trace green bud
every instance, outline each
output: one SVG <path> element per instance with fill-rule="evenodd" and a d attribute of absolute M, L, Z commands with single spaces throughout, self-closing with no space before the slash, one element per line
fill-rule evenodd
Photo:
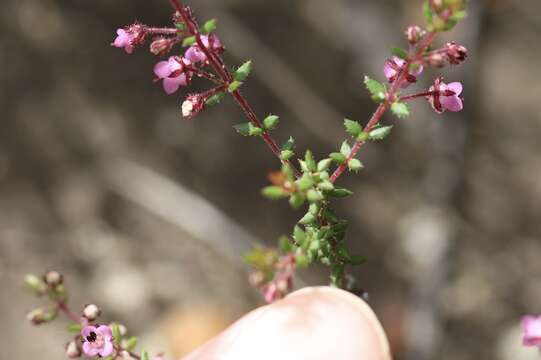
<path fill-rule="evenodd" d="M 295 182 L 295 183 L 297 187 L 300 191 L 306 191 L 314 186 L 314 183 L 311 177 L 308 173 L 305 173 L 300 179 Z"/>
<path fill-rule="evenodd" d="M 212 32 L 216 29 L 217 20 L 215 19 L 211 19 L 204 23 L 204 24 L 201 28 L 201 33 L 206 34 L 208 34 Z"/>
<path fill-rule="evenodd" d="M 312 223 L 315 222 L 317 218 L 312 214 L 309 212 L 305 214 L 298 222 L 303 225 L 307 225 Z"/>
<path fill-rule="evenodd" d="M 275 129 L 279 122 L 279 117 L 275 115 L 268 115 L 263 121 L 264 129 L 267 130 L 271 130 Z"/>
<path fill-rule="evenodd" d="M 318 172 L 322 172 L 328 169 L 330 166 L 332 162 L 332 159 L 328 158 L 327 158 L 318 162 L 317 166 L 317 170 Z"/>
<path fill-rule="evenodd" d="M 149 355 L 147 351 L 145 350 L 143 350 L 141 351 L 140 360 L 149 360 Z"/>
<path fill-rule="evenodd" d="M 317 166 L 312 153 L 310 150 L 307 150 L 305 154 L 305 160 L 307 169 L 311 172 L 313 172 L 317 171 Z"/>
<path fill-rule="evenodd" d="M 26 276 L 25 274 L 24 280 L 25 284 L 28 288 L 30 290 L 37 295 L 41 295 L 45 293 L 47 290 L 47 286 L 44 281 L 36 276 L 31 274 L 27 274 Z"/>
<path fill-rule="evenodd" d="M 289 193 L 279 186 L 268 186 L 262 189 L 262 195 L 267 198 L 273 200 L 277 200 L 288 197 Z"/>
<path fill-rule="evenodd" d="M 238 68 L 234 73 L 234 79 L 239 82 L 243 82 L 250 74 L 252 70 L 252 61 L 250 60 L 251 61 L 247 61 Z"/>
<path fill-rule="evenodd" d="M 309 189 L 307 193 L 307 197 L 308 201 L 312 202 L 316 202 L 324 200 L 324 195 L 319 191 L 313 189 Z"/>

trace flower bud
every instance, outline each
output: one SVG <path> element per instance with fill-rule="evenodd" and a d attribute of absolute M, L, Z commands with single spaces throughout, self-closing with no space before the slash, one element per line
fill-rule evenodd
<path fill-rule="evenodd" d="M 199 94 L 193 94 L 188 96 L 182 105 L 182 116 L 186 118 L 192 118 L 204 108 L 205 104 L 204 97 Z"/>
<path fill-rule="evenodd" d="M 408 41 L 411 45 L 415 45 L 420 39 L 423 35 L 423 31 L 422 30 L 419 26 L 414 25 L 408 27 L 405 33 Z"/>
<path fill-rule="evenodd" d="M 163 37 L 159 37 L 154 40 L 150 45 L 150 52 L 155 55 L 160 56 L 167 54 L 171 49 L 173 44 L 174 43 L 172 39 L 167 38 Z"/>
<path fill-rule="evenodd" d="M 460 45 L 453 41 L 446 44 L 446 53 L 449 63 L 456 65 L 461 63 L 464 62 L 467 57 L 467 54 L 468 50 L 464 46 Z"/>
<path fill-rule="evenodd" d="M 146 26 L 139 23 L 135 23 L 127 27 L 126 31 L 131 34 L 133 38 L 132 43 L 133 41 L 132 45 L 136 45 L 140 44 L 144 42 L 147 34 L 147 28 Z"/>
<path fill-rule="evenodd" d="M 56 308 L 52 308 L 47 310 L 45 310 L 41 308 L 38 308 L 31 311 L 27 314 L 27 320 L 31 322 L 32 324 L 37 325 L 41 325 L 41 324 L 49 322 L 55 319 L 58 313 L 57 309 Z"/>
<path fill-rule="evenodd" d="M 36 276 L 31 274 L 27 274 L 24 278 L 24 281 L 27 287 L 33 292 L 37 295 L 41 295 L 45 293 L 47 290 L 47 286 L 44 281 Z"/>
<path fill-rule="evenodd" d="M 55 287 L 63 283 L 63 275 L 56 271 L 48 271 L 44 276 L 44 281 L 49 285 Z"/>
<path fill-rule="evenodd" d="M 69 358 L 79 358 L 82 354 L 81 350 L 76 341 L 69 341 L 71 342 L 67 343 L 65 347 L 66 355 Z"/>
<path fill-rule="evenodd" d="M 87 304 L 83 310 L 83 316 L 90 321 L 94 321 L 95 320 L 99 317 L 101 313 L 100 309 L 96 305 L 92 304 Z"/>
<path fill-rule="evenodd" d="M 256 288 L 262 286 L 265 280 L 265 276 L 263 272 L 261 271 L 254 271 L 249 274 L 249 276 L 248 281 L 250 285 Z"/>
<path fill-rule="evenodd" d="M 431 53 L 427 58 L 427 60 L 428 64 L 434 67 L 443 67 L 445 63 L 445 60 L 443 56 L 439 53 Z"/>

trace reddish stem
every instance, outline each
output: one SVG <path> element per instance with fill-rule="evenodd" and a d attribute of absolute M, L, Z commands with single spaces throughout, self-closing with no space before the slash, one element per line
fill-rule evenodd
<path fill-rule="evenodd" d="M 229 84 L 233 81 L 233 77 L 225 65 L 221 58 L 216 52 L 209 49 L 203 44 L 197 23 L 189 11 L 181 4 L 179 0 L 169 0 L 174 9 L 180 14 L 184 21 L 188 32 L 195 37 L 197 44 L 206 56 L 209 63 L 216 72 L 225 83 Z M 257 127 L 262 128 L 261 122 L 247 101 L 238 89 L 230 93 L 243 111 L 248 120 Z M 297 177 L 301 176 L 300 172 L 290 161 L 281 159 L 281 150 L 277 143 L 272 137 L 268 131 L 264 131 L 261 136 L 269 148 L 282 163 L 289 166 Z"/>
<path fill-rule="evenodd" d="M 174 28 L 169 28 L 165 27 L 163 28 L 153 27 L 149 27 L 145 29 L 147 33 L 151 34 L 160 35 L 158 34 L 165 35 L 174 35 L 178 33 L 179 31 L 178 29 Z"/>
<path fill-rule="evenodd" d="M 426 49 L 432 42 L 436 36 L 436 32 L 429 32 L 418 48 L 416 54 L 406 61 L 406 63 L 399 72 L 388 93 L 386 100 L 380 104 L 363 130 L 363 132 L 368 133 L 378 124 L 386 110 L 390 107 L 391 103 L 390 101 L 394 100 L 398 88 L 403 78 L 406 74 L 410 64 L 422 58 L 423 54 Z M 338 167 L 331 176 L 330 180 L 333 184 L 342 175 L 347 168 L 349 161 L 353 159 L 357 154 L 366 141 L 357 140 L 351 150 L 350 154 L 342 164 L 338 166 Z"/>
<path fill-rule="evenodd" d="M 80 317 L 73 313 L 67 304 L 63 301 L 57 301 L 57 305 L 58 309 L 62 311 L 65 315 L 73 321 L 77 323 L 80 323 Z"/>

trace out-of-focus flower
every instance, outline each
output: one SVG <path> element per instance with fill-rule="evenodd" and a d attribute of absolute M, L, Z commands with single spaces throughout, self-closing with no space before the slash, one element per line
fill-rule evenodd
<path fill-rule="evenodd" d="M 92 321 L 96 320 L 99 316 L 101 312 L 99 308 L 94 304 L 89 304 L 84 307 L 83 311 L 83 315 L 87 320 Z"/>
<path fill-rule="evenodd" d="M 69 358 L 76 358 L 80 357 L 82 353 L 80 348 L 77 342 L 75 341 L 69 341 L 71 342 L 67 343 L 65 348 L 66 352 L 66 356 Z"/>
<path fill-rule="evenodd" d="M 81 331 L 81 335 L 83 339 L 83 353 L 88 357 L 93 357 L 97 355 L 101 357 L 106 357 L 112 354 L 114 349 L 112 341 L 112 331 L 110 327 L 105 325 L 98 326 L 100 327 L 88 326 L 84 327 Z"/>
<path fill-rule="evenodd" d="M 423 33 L 422 29 L 418 26 L 417 25 L 413 25 L 408 27 L 405 33 L 408 41 L 411 45 L 415 45 L 420 39 L 422 37 Z"/>
<path fill-rule="evenodd" d="M 189 60 L 192 63 L 204 63 L 207 59 L 206 55 L 201 49 L 198 44 L 194 44 L 187 50 L 185 54 L 185 58 Z M 219 38 L 215 35 L 202 35 L 201 40 L 205 48 L 215 50 L 213 51 L 221 52 L 223 51 L 223 47 Z"/>
<path fill-rule="evenodd" d="M 394 56 L 385 62 L 384 69 L 384 73 L 386 77 L 390 83 L 394 83 L 397 79 L 398 75 L 404 68 L 407 64 L 406 61 L 396 56 Z M 400 85 L 401 88 L 407 88 L 411 84 L 417 82 L 417 77 L 422 73 L 424 68 L 421 64 L 414 64 L 415 66 L 409 69 L 406 74 L 402 78 Z"/>
<path fill-rule="evenodd" d="M 63 275 L 56 271 L 48 271 L 44 276 L 44 280 L 48 285 L 55 286 L 62 284 L 63 280 Z"/>
<path fill-rule="evenodd" d="M 523 332 L 523 345 L 528 346 L 537 346 L 541 349 L 541 316 L 528 315 L 521 318 L 521 325 Z"/>
<path fill-rule="evenodd" d="M 463 88 L 461 82 L 454 82 L 449 84 L 445 84 L 442 77 L 438 77 L 429 89 L 430 95 L 427 96 L 427 100 L 429 101 L 436 112 L 440 114 L 447 110 L 454 112 L 462 111 L 463 107 L 463 103 L 462 98 L 460 98 Z"/>
<path fill-rule="evenodd" d="M 182 86 L 186 86 L 189 81 L 189 76 L 184 70 L 184 65 L 188 65 L 189 61 L 175 56 L 171 56 L 167 61 L 161 61 L 156 64 L 154 68 L 154 72 L 158 79 L 163 81 L 163 87 L 166 93 L 170 95 L 174 93 Z"/>

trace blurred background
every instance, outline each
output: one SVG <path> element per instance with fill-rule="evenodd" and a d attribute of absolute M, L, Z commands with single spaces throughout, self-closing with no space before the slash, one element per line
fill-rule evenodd
<path fill-rule="evenodd" d="M 152 25 L 168 24 L 171 13 L 167 1 L 121 0 L 2 0 L 0 7 L 0 284 L 0 346 L 5 359 L 64 359 L 65 321 L 57 321 L 46 329 L 33 328 L 24 320 L 26 312 L 41 303 L 25 293 L 21 284 L 24 274 L 53 268 L 64 273 L 75 309 L 90 301 L 102 305 L 105 319 L 122 321 L 154 351 L 166 349 L 171 357 L 182 355 L 261 302 L 259 295 L 248 286 L 240 254 L 255 243 L 274 244 L 279 235 L 289 232 L 298 216 L 285 202 L 271 203 L 259 195 L 268 174 L 279 166 L 260 140 L 239 137 L 230 126 L 243 121 L 241 112 L 230 99 L 188 122 L 179 116 L 183 94 L 166 97 L 159 84 L 152 84 L 152 65 L 158 60 L 141 47 L 131 57 L 109 45 L 117 27 L 139 20 Z M 366 265 L 351 269 L 389 334 L 396 359 L 478 359 L 523 360 L 539 358 L 537 350 L 520 347 L 519 316 L 541 312 L 541 117 L 539 61 L 541 53 L 541 3 L 537 0 L 471 0 L 468 20 L 440 41 L 455 39 L 471 50 L 466 65 L 443 70 L 447 80 L 465 82 L 465 112 L 437 116 L 423 100 L 413 105 L 413 117 L 398 121 L 388 116 L 384 122 L 397 124 L 390 138 L 368 146 L 359 154 L 367 169 L 359 175 L 340 178 L 341 184 L 355 190 L 355 196 L 334 203 L 339 214 L 352 222 L 347 241 L 351 248 L 370 259 Z M 277 0 L 200 0 L 190 2 L 200 19 L 219 18 L 218 33 L 227 47 L 227 63 L 238 64 L 251 57 L 256 69 L 243 91 L 260 116 L 273 112 L 283 119 L 275 135 L 281 141 L 294 134 L 301 152 L 309 146 L 319 158 L 335 150 L 347 135 L 342 129 L 343 116 L 365 122 L 374 107 L 361 83 L 365 74 L 383 80 L 382 66 L 391 45 L 404 45 L 403 29 L 413 23 L 422 23 L 419 0 Z M 301 276 L 306 284 L 326 284 L 325 268 L 314 268 Z M 440 72 L 429 70 L 418 87 L 427 86 Z"/>

